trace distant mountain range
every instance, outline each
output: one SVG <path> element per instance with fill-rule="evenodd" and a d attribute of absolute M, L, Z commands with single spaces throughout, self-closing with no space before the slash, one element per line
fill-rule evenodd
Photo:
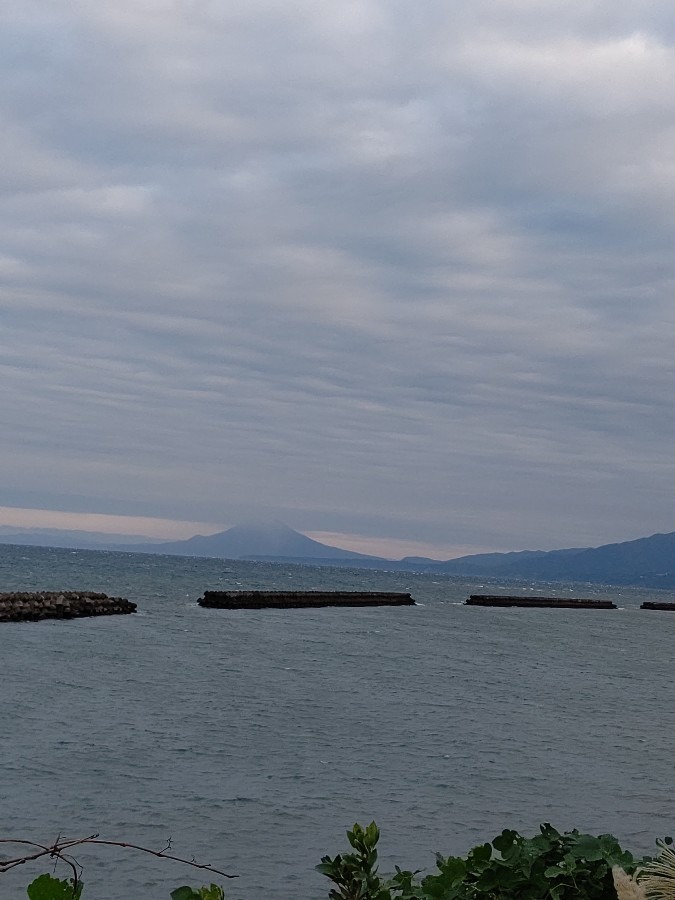
<path fill-rule="evenodd" d="M 416 557 L 407 557 L 396 561 L 345 550 L 318 542 L 278 522 L 252 525 L 239 525 L 214 535 L 198 535 L 183 541 L 153 542 L 139 536 L 111 535 L 42 529 L 12 530 L 0 527 L 0 543 L 6 543 L 189 556 L 240 559 L 400 571 L 412 571 L 452 575 L 539 581 L 566 581 L 634 585 L 652 588 L 675 588 L 675 533 L 659 534 L 631 541 L 604 545 L 596 548 L 576 548 L 548 551 L 531 551 L 478 554 L 445 561 Z"/>
<path fill-rule="evenodd" d="M 627 542 L 609 544 L 594 548 L 574 548 L 543 552 L 542 551 L 468 556 L 432 565 L 425 570 L 450 574 L 538 581 L 566 581 L 630 585 L 668 589 L 675 587 L 675 533 L 654 535 Z"/>

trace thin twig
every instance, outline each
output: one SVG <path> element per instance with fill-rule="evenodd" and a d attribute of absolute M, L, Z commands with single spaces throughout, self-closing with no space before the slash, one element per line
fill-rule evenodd
<path fill-rule="evenodd" d="M 150 854 L 156 857 L 160 858 L 173 860 L 190 866 L 198 869 L 207 870 L 224 877 L 232 879 L 240 876 L 231 874 L 215 868 L 212 864 L 201 864 L 197 863 L 194 857 L 190 860 L 161 851 L 155 851 L 141 846 L 126 842 L 111 841 L 95 839 L 87 839 L 87 843 L 102 845 L 116 846 L 122 848 L 127 848 Z"/>
<path fill-rule="evenodd" d="M 25 839 L 0 838 L 0 844 L 14 844 L 35 848 L 35 852 L 0 861 L 0 875 L 20 865 L 48 856 L 61 860 L 68 865 L 73 873 L 73 885 L 75 890 L 79 882 L 81 869 L 75 859 L 65 853 L 76 846 L 89 845 L 96 845 L 118 847 L 124 849 L 130 849 L 149 854 L 158 858 L 172 860 L 201 870 L 205 870 L 229 879 L 233 879 L 239 877 L 216 868 L 210 864 L 199 864 L 194 857 L 190 860 L 166 852 L 173 847 L 170 837 L 163 850 L 158 851 L 128 842 L 99 839 L 98 833 L 83 838 L 69 839 L 58 837 L 54 844 L 48 845 Z"/>

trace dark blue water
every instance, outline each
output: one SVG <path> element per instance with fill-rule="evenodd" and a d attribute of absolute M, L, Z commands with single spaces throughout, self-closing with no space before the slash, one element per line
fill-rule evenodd
<path fill-rule="evenodd" d="M 311 900 L 327 896 L 328 882 L 312 870 L 322 855 L 345 847 L 344 830 L 355 821 L 379 821 L 383 868 L 433 866 L 435 852 L 460 852 L 508 827 L 532 832 L 540 822 L 617 834 L 632 851 L 650 851 L 655 837 L 673 831 L 675 700 L 673 689 L 674 614 L 638 611 L 644 593 L 628 589 L 564 588 L 571 595 L 613 596 L 624 609 L 613 611 L 479 609 L 460 604 L 481 582 L 423 576 L 36 548 L 0 547 L 0 589 L 91 588 L 136 601 L 140 610 L 136 616 L 4 625 L 0 627 L 2 781 L 0 791 L 3 835 L 49 841 L 61 832 L 73 836 L 95 833 L 160 849 L 170 836 L 175 851 L 241 874 L 228 896 L 248 900 Z M 408 589 L 422 605 L 417 607 L 234 612 L 201 610 L 195 603 L 204 588 Z M 161 899 L 179 884 L 211 880 L 173 864 L 122 851 L 79 854 L 90 900 Z M 0 897 L 20 898 L 22 886 L 42 869 L 0 875 Z M 515 586 L 489 584 L 491 591 Z"/>

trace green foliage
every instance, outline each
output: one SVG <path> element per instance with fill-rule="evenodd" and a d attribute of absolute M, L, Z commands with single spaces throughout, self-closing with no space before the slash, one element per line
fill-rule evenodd
<path fill-rule="evenodd" d="M 43 874 L 26 887 L 29 900 L 80 900 L 84 883 L 80 882 L 75 886 L 72 880 L 62 880 L 47 874 Z M 225 900 L 225 894 L 223 888 L 215 884 L 198 888 L 192 888 L 187 886 L 179 887 L 170 894 L 172 900 Z"/>
<path fill-rule="evenodd" d="M 203 886 L 199 889 L 195 889 L 188 886 L 181 887 L 171 892 L 171 896 L 172 900 L 224 900 L 225 897 L 224 890 L 219 886 L 213 883 L 209 886 Z"/>
<path fill-rule="evenodd" d="M 550 825 L 541 825 L 539 834 L 528 839 L 514 831 L 505 830 L 490 843 L 472 849 L 465 859 L 455 857 L 437 859 L 438 874 L 430 875 L 422 881 L 423 896 L 447 900 L 487 900 L 498 897 L 504 900 L 615 900 L 611 867 L 618 864 L 627 871 L 634 870 L 635 862 L 631 854 L 622 850 L 615 838 L 607 834 L 596 837 L 580 833 L 576 830 L 562 834 Z"/>
<path fill-rule="evenodd" d="M 610 835 L 591 836 L 574 831 L 561 833 L 548 824 L 540 826 L 540 833 L 531 838 L 525 838 L 515 831 L 505 830 L 491 842 L 476 846 L 464 857 L 437 857 L 437 872 L 417 881 L 416 873 L 397 870 L 393 877 L 385 880 L 378 875 L 376 845 L 380 834 L 373 822 L 366 830 L 356 824 L 348 836 L 349 842 L 357 852 L 335 857 L 324 857 L 318 869 L 338 886 L 329 893 L 331 900 L 456 900 L 616 900 L 611 871 L 612 865 L 619 865 L 630 873 L 637 865 L 631 854 L 622 850 L 615 838 Z"/>
<path fill-rule="evenodd" d="M 83 889 L 83 884 L 79 881 L 76 886 L 73 880 L 65 880 L 59 879 L 48 874 L 43 874 L 34 880 L 27 888 L 27 893 L 30 900 L 79 900 Z"/>
<path fill-rule="evenodd" d="M 391 894 L 385 883 L 378 874 L 377 865 L 377 852 L 376 848 L 379 838 L 379 828 L 373 822 L 365 828 L 357 824 L 347 834 L 348 841 L 355 852 L 338 855 L 333 858 L 325 856 L 316 868 L 337 886 L 329 892 L 329 900 L 390 900 Z"/>

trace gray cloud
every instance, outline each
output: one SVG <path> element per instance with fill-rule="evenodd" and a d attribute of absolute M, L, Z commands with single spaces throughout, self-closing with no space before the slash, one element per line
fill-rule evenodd
<path fill-rule="evenodd" d="M 283 4 L 30 2 L 2 12 L 3 151 L 0 204 L 0 277 L 3 503 L 233 523 L 246 514 L 273 513 L 297 527 L 504 548 L 602 542 L 675 527 L 665 483 L 673 476 L 673 286 L 675 14 L 665 2 L 612 4 L 604 0 L 574 9 L 522 0 L 427 5 L 416 11 L 397 3 Z"/>

